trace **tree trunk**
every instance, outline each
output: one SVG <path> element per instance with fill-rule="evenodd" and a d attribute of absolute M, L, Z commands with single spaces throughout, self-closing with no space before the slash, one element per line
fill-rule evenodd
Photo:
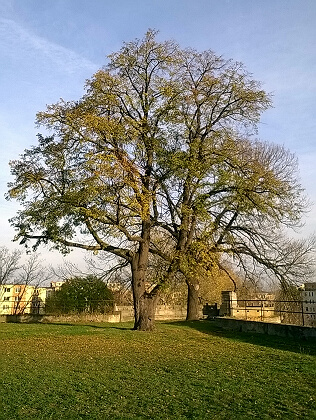
<path fill-rule="evenodd" d="M 156 305 L 157 299 L 157 295 L 153 296 L 145 291 L 145 281 L 140 270 L 132 270 L 132 285 L 133 289 L 134 311 L 134 329 L 144 331 L 152 331 L 154 327 Z"/>
<path fill-rule="evenodd" d="M 199 311 L 199 302 L 198 295 L 199 285 L 196 283 L 191 282 L 187 281 L 188 290 L 187 303 L 187 315 L 186 320 L 197 320 L 200 318 Z"/>
<path fill-rule="evenodd" d="M 154 329 L 156 305 L 157 299 L 155 295 L 154 297 L 147 293 L 145 293 L 142 297 L 140 301 L 140 307 L 138 319 L 135 322 L 134 329 L 142 331 L 151 331 Z"/>
<path fill-rule="evenodd" d="M 145 278 L 147 266 L 146 251 L 141 247 L 137 253 L 133 257 L 131 263 L 133 296 L 134 308 L 134 329 L 142 331 L 152 331 L 154 327 L 156 305 L 158 296 L 157 292 L 151 293 L 146 292 L 145 282 Z"/>

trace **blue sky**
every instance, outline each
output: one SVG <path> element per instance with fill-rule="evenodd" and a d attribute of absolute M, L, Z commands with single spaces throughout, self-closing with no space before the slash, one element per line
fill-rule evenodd
<path fill-rule="evenodd" d="M 61 97 L 67 100 L 79 98 L 82 94 L 85 80 L 106 63 L 106 56 L 120 48 L 123 42 L 142 37 L 148 28 L 159 29 L 159 40 L 174 39 L 183 47 L 189 46 L 200 50 L 211 49 L 217 54 L 243 62 L 255 79 L 261 81 L 265 90 L 274 94 L 274 107 L 263 115 L 259 130 L 259 137 L 263 140 L 281 144 L 297 155 L 299 162 L 301 181 L 313 204 L 302 233 L 307 235 L 316 231 L 316 19 L 316 0 L 47 0 L 0 0 L 0 140 L 1 144 L 0 165 L 0 221 L 1 237 L 0 244 L 11 248 L 19 246 L 10 242 L 15 235 L 7 220 L 14 215 L 17 208 L 15 202 L 7 202 L 3 198 L 10 180 L 8 161 L 16 159 L 23 150 L 36 142 L 35 114 Z"/>

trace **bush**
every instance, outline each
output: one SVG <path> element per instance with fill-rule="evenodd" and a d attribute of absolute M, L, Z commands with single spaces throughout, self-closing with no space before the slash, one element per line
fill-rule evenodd
<path fill-rule="evenodd" d="M 56 291 L 47 299 L 46 306 L 46 313 L 61 313 L 65 314 L 74 313 L 80 313 L 84 312 L 89 313 L 106 313 L 113 309 L 114 299 L 111 291 L 101 279 L 91 275 L 84 278 L 80 277 L 75 277 L 68 280 L 62 285 L 60 289 Z"/>

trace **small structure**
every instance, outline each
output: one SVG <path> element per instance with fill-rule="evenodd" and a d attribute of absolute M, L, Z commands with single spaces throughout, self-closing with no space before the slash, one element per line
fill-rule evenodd
<path fill-rule="evenodd" d="M 236 292 L 232 291 L 223 291 L 221 292 L 222 298 L 222 302 L 220 308 L 219 315 L 222 316 L 234 316 L 234 310 L 236 310 L 237 306 L 237 297 Z"/>
<path fill-rule="evenodd" d="M 222 301 L 219 314 L 221 316 L 228 316 L 241 319 L 262 320 L 273 320 L 273 322 L 280 322 L 279 316 L 276 315 L 275 311 L 274 300 L 271 299 L 273 295 L 262 292 L 255 296 L 250 299 L 245 299 L 243 300 L 237 299 L 237 294 L 232 291 L 222 291 Z"/>

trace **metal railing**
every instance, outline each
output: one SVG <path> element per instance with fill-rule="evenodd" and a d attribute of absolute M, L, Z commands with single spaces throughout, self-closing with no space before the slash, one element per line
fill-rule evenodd
<path fill-rule="evenodd" d="M 225 305 L 227 310 L 227 315 L 244 319 L 260 319 L 261 321 L 279 317 L 279 322 L 300 325 L 305 325 L 316 326 L 316 298 L 299 300 L 279 300 L 257 299 L 248 298 L 250 299 L 231 299 L 223 302 L 221 306 L 221 312 L 225 311 Z"/>

